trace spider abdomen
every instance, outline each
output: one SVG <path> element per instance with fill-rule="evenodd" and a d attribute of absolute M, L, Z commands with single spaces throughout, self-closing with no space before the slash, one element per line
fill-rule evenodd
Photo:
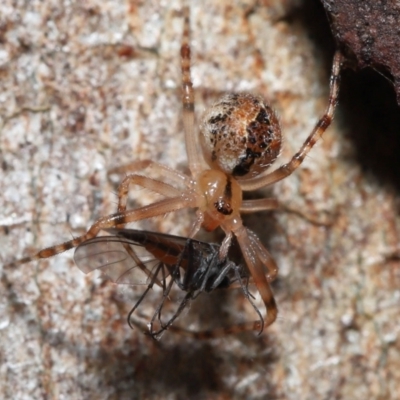
<path fill-rule="evenodd" d="M 206 112 L 201 125 L 203 151 L 206 159 L 211 168 L 215 168 L 235 177 L 254 177 L 267 169 L 279 155 L 282 141 L 281 132 L 278 119 L 274 111 L 259 97 L 243 93 L 241 94 L 228 94 L 216 103 Z"/>

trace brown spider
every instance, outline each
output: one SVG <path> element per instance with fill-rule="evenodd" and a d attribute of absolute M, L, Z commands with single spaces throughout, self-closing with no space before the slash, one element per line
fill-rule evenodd
<path fill-rule="evenodd" d="M 141 160 L 112 172 L 131 172 L 123 180 L 118 189 L 118 212 L 97 220 L 85 234 L 64 243 L 43 249 L 31 256 L 12 262 L 7 266 L 15 266 L 32 261 L 50 257 L 75 247 L 97 236 L 101 230 L 123 227 L 128 223 L 153 217 L 186 208 L 196 208 L 196 217 L 188 237 L 193 238 L 202 227 L 210 231 L 220 226 L 226 235 L 219 250 L 219 259 L 225 261 L 233 236 L 237 238 L 248 270 L 265 305 L 267 313 L 265 319 L 241 325 L 236 331 L 251 330 L 262 330 L 274 322 L 277 316 L 277 307 L 269 284 L 277 275 L 277 265 L 256 234 L 242 224 L 241 214 L 278 208 L 278 200 L 271 198 L 248 200 L 242 200 L 242 192 L 256 190 L 273 184 L 292 174 L 300 165 L 314 145 L 331 123 L 338 96 L 340 67 L 342 58 L 339 52 L 335 54 L 331 73 L 329 102 L 326 110 L 300 149 L 289 162 L 269 173 L 263 173 L 280 155 L 282 137 L 278 119 L 272 108 L 259 97 L 248 94 L 227 94 L 206 112 L 201 125 L 201 139 L 196 133 L 194 125 L 194 92 L 190 72 L 191 52 L 189 43 L 190 27 L 188 6 L 183 8 L 184 26 L 181 48 L 182 90 L 183 120 L 186 148 L 190 172 L 189 176 L 153 161 Z M 162 195 L 164 199 L 133 210 L 126 209 L 130 185 L 137 185 Z M 150 178 L 147 173 L 158 174 L 162 179 Z"/>

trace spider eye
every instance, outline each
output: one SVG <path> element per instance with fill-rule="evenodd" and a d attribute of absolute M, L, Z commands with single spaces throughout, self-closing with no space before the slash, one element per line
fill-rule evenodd
<path fill-rule="evenodd" d="M 278 157 L 281 149 L 282 138 L 278 119 L 272 108 L 263 102 L 261 98 L 248 94 L 228 94 L 212 106 L 204 116 L 201 127 L 203 152 L 210 167 L 218 169 L 230 175 L 249 178 L 256 176 L 268 168 Z"/>

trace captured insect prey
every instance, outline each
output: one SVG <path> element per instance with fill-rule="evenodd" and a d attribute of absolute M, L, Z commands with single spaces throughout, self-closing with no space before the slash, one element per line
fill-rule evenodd
<path fill-rule="evenodd" d="M 110 280 L 115 283 L 130 285 L 148 285 L 128 315 L 128 322 L 131 326 L 131 316 L 143 301 L 150 289 L 156 285 L 162 289 L 161 301 L 156 308 L 149 324 L 149 335 L 158 339 L 164 331 L 169 328 L 182 311 L 201 293 L 229 287 L 234 283 L 240 286 L 243 292 L 254 308 L 260 319 L 247 325 L 252 328 L 262 329 L 263 323 L 263 318 L 253 302 L 247 289 L 249 277 L 246 269 L 226 259 L 220 260 L 220 246 L 188 238 L 152 232 L 129 229 L 107 229 L 106 232 L 111 236 L 100 236 L 86 241 L 77 247 L 74 258 L 76 265 L 85 273 L 89 273 L 95 270 L 99 270 Z M 169 296 L 173 285 L 187 293 L 170 319 L 166 321 L 162 321 L 162 309 Z M 221 328 L 212 332 L 191 332 L 175 327 L 173 329 L 202 338 L 212 335 L 228 333 L 236 328 Z M 155 321 L 159 326 L 158 330 L 154 330 Z M 243 325 L 239 325 L 241 330 L 243 330 Z"/>
<path fill-rule="evenodd" d="M 330 89 L 326 110 L 300 148 L 289 161 L 271 172 L 267 171 L 280 155 L 283 138 L 278 118 L 271 106 L 260 97 L 247 93 L 231 93 L 224 96 L 206 111 L 199 128 L 195 127 L 195 95 L 191 75 L 190 18 L 189 7 L 182 8 L 183 34 L 180 49 L 183 127 L 189 173 L 183 173 L 151 160 L 138 160 L 109 172 L 125 175 L 118 188 L 118 207 L 116 213 L 99 218 L 85 233 L 66 242 L 48 247 L 5 266 L 12 269 L 25 263 L 51 257 L 76 247 L 75 262 L 85 274 L 98 268 L 114 282 L 134 285 L 141 284 L 148 286 L 128 317 L 133 322 L 133 314 L 153 286 L 158 286 L 163 292 L 162 298 L 149 323 L 149 334 L 156 338 L 167 329 L 175 329 L 172 324 L 189 302 L 201 293 L 237 284 L 258 313 L 259 319 L 217 331 L 216 335 L 246 331 L 261 332 L 277 319 L 278 310 L 270 284 L 277 276 L 278 267 L 272 256 L 255 233 L 243 225 L 241 214 L 278 209 L 278 201 L 273 198 L 243 200 L 243 191 L 253 191 L 270 186 L 288 177 L 298 168 L 332 122 L 338 98 L 342 55 L 336 51 L 333 61 L 330 79 Z M 197 210 L 187 238 L 126 229 L 126 224 L 163 215 L 188 208 Z M 128 199 L 135 185 L 160 195 L 162 199 L 141 207 L 128 209 Z M 173 316 L 165 321 L 162 314 L 165 302 L 173 285 L 186 293 Z M 226 236 L 220 245 L 209 244 L 193 239 L 202 227 L 209 232 L 221 227 Z M 235 237 L 245 261 L 242 268 L 228 260 L 228 250 Z M 260 313 L 247 289 L 248 280 L 254 283 L 265 309 Z M 105 231 L 112 236 L 99 237 L 101 231 Z"/>

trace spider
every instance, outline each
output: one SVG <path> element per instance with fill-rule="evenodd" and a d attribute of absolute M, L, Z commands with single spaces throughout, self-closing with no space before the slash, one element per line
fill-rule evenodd
<path fill-rule="evenodd" d="M 221 260 L 219 256 L 220 245 L 203 242 L 188 238 L 153 232 L 130 229 L 107 229 L 108 236 L 95 237 L 84 242 L 77 247 L 74 257 L 76 265 L 85 273 L 90 273 L 98 268 L 106 277 L 114 283 L 131 285 L 142 285 L 147 283 L 147 287 L 131 310 L 128 315 L 128 323 L 132 329 L 132 323 L 141 327 L 141 323 L 131 317 L 155 284 L 162 289 L 162 299 L 155 311 L 148 326 L 148 335 L 155 339 L 159 339 L 164 331 L 169 328 L 187 306 L 203 292 L 211 292 L 216 289 L 233 288 L 236 283 L 240 286 L 245 296 L 249 301 L 261 319 L 251 324 L 259 325 L 263 318 L 255 305 L 247 288 L 249 278 L 246 270 L 240 266 L 227 259 Z M 181 290 L 187 293 L 181 301 L 177 309 L 165 324 L 161 318 L 161 312 L 174 284 Z M 174 326 L 175 331 L 202 339 L 222 335 L 243 329 L 245 325 L 250 326 L 246 323 L 236 325 L 230 328 L 223 328 L 197 332 Z M 155 321 L 160 326 L 155 328 Z"/>
<path fill-rule="evenodd" d="M 218 101 L 205 113 L 200 127 L 201 137 L 197 134 L 194 124 L 194 91 L 191 79 L 191 60 L 189 7 L 183 7 L 184 24 L 181 47 L 182 97 L 184 133 L 190 176 L 150 160 L 140 160 L 114 171 L 129 172 L 118 187 L 118 211 L 113 214 L 100 218 L 82 235 L 64 243 L 43 249 L 32 255 L 13 262 L 7 266 L 13 266 L 50 257 L 76 247 L 98 235 L 100 231 L 115 228 L 122 228 L 128 223 L 170 213 L 185 208 L 196 208 L 196 216 L 188 237 L 193 238 L 203 226 L 208 232 L 220 227 L 226 235 L 219 249 L 219 260 L 225 260 L 233 237 L 237 238 L 246 266 L 266 308 L 266 317 L 251 324 L 243 324 L 243 330 L 257 330 L 261 333 L 264 328 L 272 324 L 277 318 L 277 307 L 270 285 L 277 275 L 278 267 L 271 255 L 254 232 L 242 225 L 241 214 L 278 208 L 278 201 L 273 198 L 242 200 L 242 191 L 251 191 L 269 186 L 291 175 L 301 164 L 309 152 L 331 123 L 338 98 L 340 71 L 342 60 L 340 52 L 335 53 L 330 80 L 330 91 L 328 105 L 324 113 L 300 149 L 289 161 L 268 174 L 266 170 L 279 156 L 282 143 L 282 135 L 278 119 L 272 108 L 259 97 L 247 93 L 227 94 Z M 164 199 L 136 209 L 127 209 L 128 194 L 132 185 L 137 185 L 162 195 Z M 150 174 L 157 174 L 160 178 L 154 179 Z"/>

